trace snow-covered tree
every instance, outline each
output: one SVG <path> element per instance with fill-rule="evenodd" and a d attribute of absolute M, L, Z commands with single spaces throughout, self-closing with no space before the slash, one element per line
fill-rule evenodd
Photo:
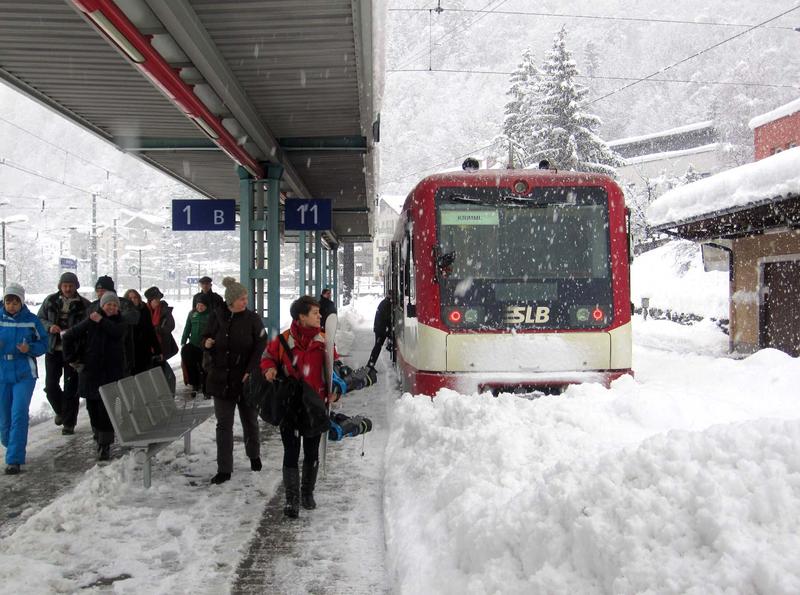
<path fill-rule="evenodd" d="M 527 141 L 530 130 L 530 115 L 535 109 L 537 99 L 536 86 L 539 80 L 540 72 L 535 64 L 531 50 L 527 48 L 523 53 L 522 60 L 510 77 L 510 86 L 506 94 L 509 99 L 505 105 L 504 114 L 503 131 L 495 140 L 498 161 L 505 162 L 518 167 L 527 164 L 526 153 Z"/>
<path fill-rule="evenodd" d="M 604 173 L 612 176 L 616 174 L 615 167 L 620 166 L 622 161 L 595 132 L 603 124 L 598 117 L 587 112 L 586 98 L 587 90 L 576 82 L 579 71 L 566 45 L 567 30 L 563 27 L 555 36 L 552 49 L 547 53 L 537 90 L 536 110 L 530 114 L 530 128 L 527 141 L 530 164 L 546 158 L 557 169 Z"/>
<path fill-rule="evenodd" d="M 583 59 L 585 66 L 585 72 L 590 77 L 596 76 L 599 70 L 600 60 L 596 44 L 591 39 L 584 45 L 584 54 Z"/>

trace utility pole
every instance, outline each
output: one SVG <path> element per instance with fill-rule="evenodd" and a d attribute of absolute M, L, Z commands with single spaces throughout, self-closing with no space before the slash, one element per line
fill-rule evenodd
<path fill-rule="evenodd" d="M 117 274 L 118 258 L 118 250 L 117 246 L 118 242 L 117 229 L 117 218 L 113 218 L 113 227 L 112 240 L 113 244 L 112 249 L 112 263 L 113 279 L 116 281 L 118 278 Z"/>
<path fill-rule="evenodd" d="M 92 222 L 90 242 L 90 263 L 92 284 L 94 283 L 98 277 L 97 246 L 97 207 L 96 194 L 92 193 Z"/>
<path fill-rule="evenodd" d="M 6 234 L 6 221 L 2 219 L 2 254 L 3 266 L 2 281 L 3 291 L 5 291 L 6 285 L 6 272 L 7 268 L 6 255 L 6 244 L 5 240 Z"/>

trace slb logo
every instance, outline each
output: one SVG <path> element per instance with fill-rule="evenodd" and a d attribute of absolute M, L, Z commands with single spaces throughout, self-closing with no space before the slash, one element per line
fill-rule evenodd
<path fill-rule="evenodd" d="M 520 324 L 524 323 L 543 324 L 549 321 L 550 308 L 543 306 L 536 307 L 532 306 L 508 306 L 506 311 L 505 324 Z"/>

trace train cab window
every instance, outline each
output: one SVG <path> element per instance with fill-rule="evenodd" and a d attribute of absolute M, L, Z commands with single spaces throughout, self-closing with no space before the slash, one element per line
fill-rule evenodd
<path fill-rule="evenodd" d="M 408 317 L 416 317 L 416 283 L 413 259 L 413 245 L 411 224 L 409 224 L 404 235 L 401 246 L 401 263 L 403 295 L 407 300 L 406 313 Z"/>

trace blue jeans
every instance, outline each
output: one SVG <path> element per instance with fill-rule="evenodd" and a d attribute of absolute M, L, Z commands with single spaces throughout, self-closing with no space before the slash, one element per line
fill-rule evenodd
<path fill-rule="evenodd" d="M 0 384 L 0 441 L 6 449 L 5 459 L 6 465 L 24 464 L 29 426 L 29 408 L 36 379 L 31 378 L 12 384 Z"/>

